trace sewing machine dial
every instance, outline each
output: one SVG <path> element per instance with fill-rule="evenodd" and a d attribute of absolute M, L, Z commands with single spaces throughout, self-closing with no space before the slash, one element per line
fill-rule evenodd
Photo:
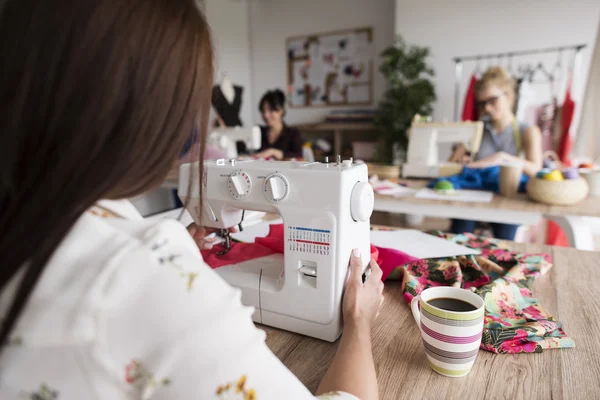
<path fill-rule="evenodd" d="M 239 200 L 245 199 L 251 192 L 252 184 L 250 177 L 245 173 L 241 171 L 237 171 L 230 175 L 228 179 L 228 189 L 230 194 L 234 199 Z"/>
<path fill-rule="evenodd" d="M 274 173 L 265 179 L 264 188 L 264 192 L 267 199 L 268 200 L 274 203 L 282 202 L 287 196 L 289 192 L 289 183 L 287 179 L 282 175 L 278 173 Z"/>

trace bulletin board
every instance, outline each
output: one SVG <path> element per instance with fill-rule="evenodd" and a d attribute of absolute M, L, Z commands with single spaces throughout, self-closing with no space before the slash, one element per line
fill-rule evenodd
<path fill-rule="evenodd" d="M 373 32 L 371 27 L 346 30 L 309 35 L 292 37 L 287 39 L 286 43 L 288 66 L 288 101 L 290 107 L 308 107 L 354 105 L 370 105 L 373 101 Z"/>

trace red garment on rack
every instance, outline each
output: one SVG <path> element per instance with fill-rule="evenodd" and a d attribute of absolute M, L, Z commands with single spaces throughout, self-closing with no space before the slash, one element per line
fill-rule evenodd
<path fill-rule="evenodd" d="M 575 103 L 571 96 L 571 86 L 572 78 L 569 77 L 565 99 L 562 107 L 561 134 L 558 150 L 557 152 L 562 163 L 568 166 L 572 165 L 569 158 L 572 142 L 570 133 L 570 129 L 575 109 Z M 568 241 L 564 232 L 559 225 L 552 221 L 548 221 L 546 239 L 546 244 L 555 246 L 568 247 Z"/>
<path fill-rule="evenodd" d="M 571 166 L 571 161 L 569 156 L 572 145 L 572 141 L 570 131 L 572 121 L 575 109 L 575 103 L 571 96 L 571 78 L 569 78 L 564 103 L 562 107 L 562 116 L 561 137 L 558 152 L 559 157 L 562 163 Z"/>
<path fill-rule="evenodd" d="M 466 92 L 465 99 L 463 107 L 462 118 L 463 121 L 478 121 L 478 113 L 476 101 L 475 87 L 477 82 L 477 77 L 473 74 L 471 77 L 468 88 Z"/>

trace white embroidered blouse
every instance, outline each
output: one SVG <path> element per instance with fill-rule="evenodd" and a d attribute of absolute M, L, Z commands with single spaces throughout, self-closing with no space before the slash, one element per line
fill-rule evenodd
<path fill-rule="evenodd" d="M 253 309 L 242 305 L 239 290 L 231 287 L 203 262 L 199 250 L 183 226 L 175 220 L 150 221 L 143 219 L 129 202 L 104 202 L 81 217 L 50 260 L 11 336 L 10 343 L 0 354 L 0 399 L 62 400 L 121 399 L 315 399 L 312 395 L 266 346 L 264 332 L 255 327 L 251 319 Z M 0 298 L 0 319 L 4 316 L 20 277 L 16 277 Z M 357 399 L 348 393 L 333 393 L 317 397 L 323 399 Z"/>

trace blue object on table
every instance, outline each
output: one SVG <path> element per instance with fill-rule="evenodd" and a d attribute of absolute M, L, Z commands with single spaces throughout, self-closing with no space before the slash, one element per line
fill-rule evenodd
<path fill-rule="evenodd" d="M 451 182 L 455 189 L 459 189 L 482 190 L 486 191 L 499 192 L 499 178 L 500 166 L 494 166 L 480 169 L 475 169 L 464 167 L 461 173 L 456 175 L 433 180 L 428 185 L 429 188 L 433 188 L 438 181 L 445 180 Z M 526 192 L 526 185 L 529 179 L 527 175 L 522 174 L 518 192 Z"/>

